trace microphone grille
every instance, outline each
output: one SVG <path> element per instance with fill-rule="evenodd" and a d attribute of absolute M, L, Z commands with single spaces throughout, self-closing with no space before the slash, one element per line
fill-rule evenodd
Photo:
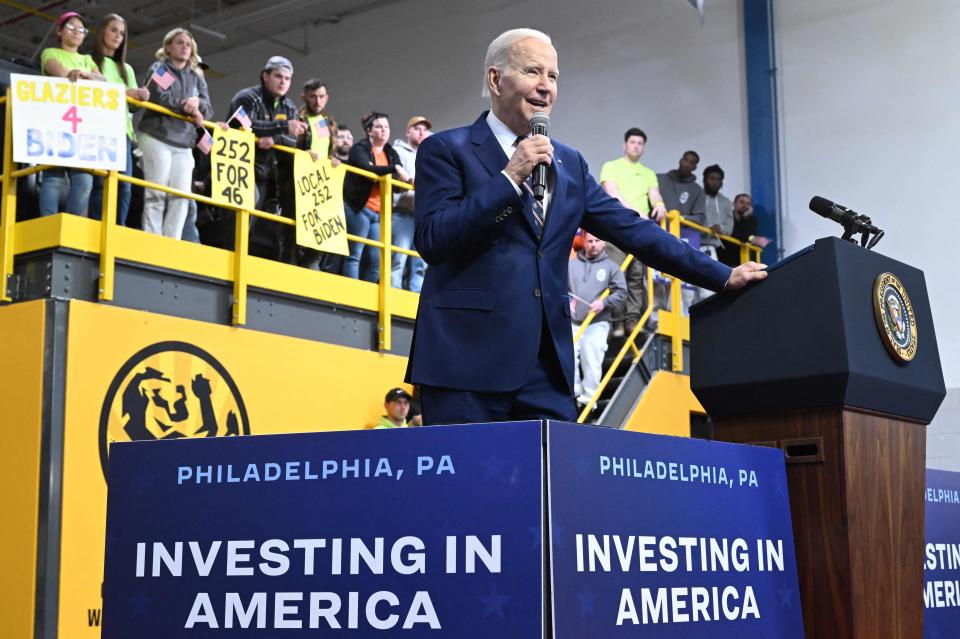
<path fill-rule="evenodd" d="M 532 129 L 532 127 L 541 126 L 545 128 L 549 126 L 549 117 L 546 113 L 538 112 L 534 113 L 530 120 L 530 125 Z"/>

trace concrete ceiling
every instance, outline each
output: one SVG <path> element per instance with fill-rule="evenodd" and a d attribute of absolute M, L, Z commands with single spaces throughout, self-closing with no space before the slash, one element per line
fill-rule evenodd
<path fill-rule="evenodd" d="M 88 26 L 93 29 L 105 14 L 119 12 L 128 22 L 128 61 L 136 68 L 143 68 L 151 61 L 165 34 L 174 27 L 187 27 L 197 40 L 200 51 L 205 56 L 224 52 L 259 41 L 269 41 L 279 46 L 277 52 L 282 53 L 284 49 L 304 55 L 310 52 L 310 31 L 312 27 L 332 24 L 401 0 L 278 0 L 268 3 L 257 0 L 136 0 L 129 2 L 90 0 L 53 0 L 34 2 L 19 0 L 0 0 L 0 58 L 36 64 L 43 48 L 56 45 L 53 23 L 57 16 L 67 11 L 76 11 L 86 18 Z M 94 38 L 89 35 L 81 51 L 88 50 Z M 299 38 L 289 36 L 298 31 L 303 35 Z M 277 34 L 288 34 L 282 40 Z"/>

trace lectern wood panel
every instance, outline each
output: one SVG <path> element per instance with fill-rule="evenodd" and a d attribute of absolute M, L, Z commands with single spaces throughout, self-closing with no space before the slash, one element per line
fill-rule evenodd
<path fill-rule="evenodd" d="M 922 637 L 923 493 L 925 433 L 922 425 L 855 411 L 832 408 L 727 418 L 715 423 L 716 439 L 741 443 L 795 440 L 821 441 L 819 455 L 806 457 L 823 461 L 786 463 L 806 636 L 810 638 L 875 639 L 912 639 Z"/>

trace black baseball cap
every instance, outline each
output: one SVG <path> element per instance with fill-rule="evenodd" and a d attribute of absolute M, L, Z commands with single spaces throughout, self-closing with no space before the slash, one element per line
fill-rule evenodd
<path fill-rule="evenodd" d="M 407 391 L 402 388 L 397 387 L 392 389 L 388 391 L 385 397 L 385 404 L 403 398 L 409 401 L 413 398 Z"/>

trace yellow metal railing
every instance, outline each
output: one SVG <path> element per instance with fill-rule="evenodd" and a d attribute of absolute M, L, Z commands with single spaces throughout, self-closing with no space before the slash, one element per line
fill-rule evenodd
<path fill-rule="evenodd" d="M 249 225 L 251 217 L 295 227 L 295 219 L 254 209 L 246 210 L 202 195 L 182 191 L 111 171 L 90 169 L 86 171 L 104 178 L 102 212 L 100 226 L 100 262 L 98 296 L 101 301 L 112 301 L 114 294 L 116 244 L 114 240 L 117 192 L 120 181 L 233 211 L 236 215 L 235 241 L 232 274 L 233 292 L 232 315 L 233 325 L 240 326 L 246 324 L 247 292 L 249 265 Z M 12 301 L 7 293 L 7 283 L 13 272 L 13 254 L 16 207 L 16 179 L 54 167 L 44 165 L 16 169 L 12 157 L 12 109 L 7 108 L 4 125 L 3 172 L 0 176 L 2 195 L 0 214 L 0 301 Z M 392 259 L 394 251 L 419 258 L 417 251 L 394 246 L 388 241 L 378 241 L 347 234 L 348 240 L 380 249 L 380 277 L 378 296 L 378 343 L 381 350 L 390 351 L 392 346 L 391 319 L 392 300 L 391 287 Z M 410 184 L 394 180 L 390 174 L 382 176 L 346 164 L 347 171 L 379 183 L 381 194 L 381 238 L 391 238 L 392 196 L 394 188 L 409 190 L 413 188 Z M 127 102 L 133 106 L 157 112 L 166 116 L 188 121 L 193 120 L 150 102 L 141 101 L 128 97 Z M 272 149 L 293 154 L 298 150 L 284 145 L 274 145 Z M 205 120 L 204 126 L 211 129 L 219 124 Z M 9 89 L 6 96 L 0 98 L 0 105 L 8 101 Z"/>
<path fill-rule="evenodd" d="M 671 341 L 671 369 L 676 372 L 682 371 L 684 366 L 683 353 L 683 341 L 689 341 L 689 319 L 682 313 L 682 280 L 663 274 L 670 278 L 669 291 L 670 309 L 658 309 L 657 333 L 669 337 Z M 647 300 L 646 309 L 602 378 L 596 391 L 578 416 L 577 423 L 584 423 L 607 387 L 628 351 L 633 351 L 633 363 L 637 362 L 643 354 L 635 342 L 654 309 L 653 270 L 646 269 L 646 284 Z M 740 263 L 754 259 L 759 260 L 762 248 L 753 244 L 742 242 L 731 236 L 715 233 L 712 229 L 683 218 L 677 210 L 671 210 L 662 224 L 668 232 L 679 238 L 681 226 L 685 226 L 720 239 L 723 243 L 740 246 Z M 596 316 L 596 312 L 589 312 L 574 335 L 574 342 L 579 341 L 586 329 Z M 634 258 L 629 254 L 619 267 L 624 273 Z M 597 298 L 602 300 L 610 295 L 609 287 Z"/>

